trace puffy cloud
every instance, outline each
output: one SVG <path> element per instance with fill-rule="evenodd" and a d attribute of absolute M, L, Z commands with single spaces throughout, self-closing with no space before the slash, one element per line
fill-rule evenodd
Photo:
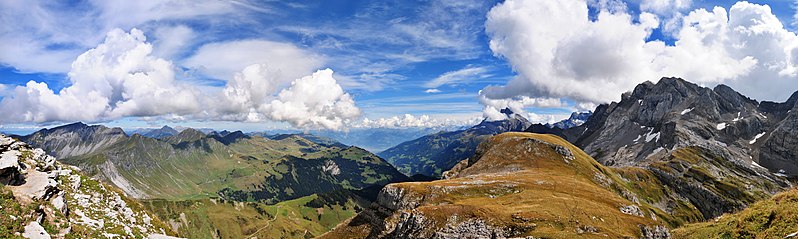
<path fill-rule="evenodd" d="M 618 100 L 621 94 L 646 80 L 655 81 L 664 76 L 676 76 L 703 84 L 727 84 L 747 95 L 762 100 L 785 100 L 797 87 L 795 54 L 798 38 L 794 33 L 787 31 L 771 12 L 769 7 L 743 2 L 734 4 L 728 13 L 718 6 L 711 11 L 701 9 L 695 10 L 686 15 L 675 33 L 676 42 L 672 47 L 660 41 L 647 41 L 652 31 L 661 26 L 657 16 L 646 12 L 633 16 L 626 12 L 601 11 L 593 21 L 588 17 L 587 1 L 521 1 L 509 0 L 492 8 L 487 17 L 486 30 L 490 38 L 490 47 L 495 55 L 506 58 L 518 75 L 503 86 L 487 86 L 480 95 L 485 99 L 552 98 L 567 98 L 579 103 L 601 103 Z M 486 115 L 490 109 L 491 104 L 486 104 Z"/>
<path fill-rule="evenodd" d="M 235 41 L 207 44 L 200 47 L 195 54 L 182 62 L 184 66 L 195 68 L 212 77 L 219 79 L 227 79 L 235 73 L 248 66 L 254 64 L 266 63 L 280 81 L 287 84 L 293 80 L 308 75 L 321 66 L 324 61 L 322 57 L 297 47 L 293 44 L 263 40 L 241 40 Z"/>
<path fill-rule="evenodd" d="M 292 82 L 289 88 L 281 90 L 276 99 L 272 100 L 269 104 L 260 107 L 260 110 L 266 114 L 271 119 L 282 121 L 286 121 L 299 128 L 319 128 L 321 127 L 338 130 L 344 127 L 345 121 L 359 117 L 361 112 L 355 105 L 353 99 L 348 93 L 344 92 L 341 86 L 337 84 L 336 80 L 332 77 L 333 71 L 329 69 L 317 71 L 310 76 L 306 76 Z"/>
<path fill-rule="evenodd" d="M 235 73 L 232 79 L 228 81 L 222 92 L 221 98 L 217 102 L 216 107 L 221 118 L 229 120 L 238 120 L 259 121 L 264 119 L 259 116 L 253 115 L 259 107 L 268 102 L 281 84 L 280 80 L 276 78 L 279 74 L 265 64 L 254 64 L 244 68 L 241 72 Z"/>
<path fill-rule="evenodd" d="M 468 66 L 464 68 L 459 70 L 447 72 L 428 82 L 423 85 L 424 87 L 429 88 L 435 88 L 439 87 L 443 85 L 451 85 L 469 81 L 482 78 L 489 76 L 487 73 L 489 68 L 485 67 Z"/>
<path fill-rule="evenodd" d="M 434 127 L 457 126 L 470 126 L 478 123 L 484 118 L 478 117 L 473 117 L 458 119 L 447 118 L 443 119 L 437 119 L 427 115 L 416 116 L 409 114 L 405 114 L 402 116 L 395 116 L 387 118 L 381 118 L 373 120 L 366 118 L 359 122 L 353 124 L 353 127 L 362 128 L 398 128 L 421 127 Z"/>
<path fill-rule="evenodd" d="M 360 110 L 355 106 L 353 98 L 345 92 L 332 76 L 333 71 L 328 69 L 294 80 L 288 88 L 282 89 L 286 85 L 282 69 L 275 69 L 266 64 L 253 64 L 234 74 L 222 89 L 203 93 L 182 81 L 176 79 L 176 67 L 169 61 L 152 56 L 153 48 L 147 41 L 142 31 L 133 28 L 129 33 L 116 29 L 109 32 L 103 43 L 79 56 L 73 63 L 68 75 L 71 85 L 56 93 L 45 83 L 29 82 L 24 86 L 7 89 L 5 85 L 0 85 L 0 96 L 4 96 L 0 104 L 0 122 L 9 122 L 98 121 L 132 117 L 184 120 L 188 119 L 259 122 L 268 120 L 285 121 L 299 128 L 324 128 L 341 130 L 347 122 L 360 116 Z"/>
<path fill-rule="evenodd" d="M 174 80 L 174 66 L 168 61 L 150 56 L 153 47 L 145 42 L 146 38 L 140 30 L 134 28 L 129 34 L 116 28 L 107 34 L 105 42 L 79 56 L 72 64 L 68 77 L 72 85 L 64 88 L 57 94 L 50 89 L 46 83 L 29 82 L 24 86 L 17 86 L 12 93 L 0 102 L 0 108 L 3 112 L 2 121 L 11 122 L 37 122 L 78 120 L 91 121 L 119 118 L 129 116 L 151 116 L 169 113 L 191 113 L 200 107 L 196 93 L 193 89 Z"/>

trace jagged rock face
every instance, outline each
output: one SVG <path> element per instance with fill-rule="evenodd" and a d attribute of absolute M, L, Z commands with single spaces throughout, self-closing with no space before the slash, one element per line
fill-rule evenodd
<path fill-rule="evenodd" d="M 119 141 L 127 138 L 127 136 L 121 128 L 109 128 L 104 126 L 98 125 L 89 126 L 79 122 L 50 129 L 44 129 L 36 132 L 30 135 L 18 137 L 20 140 L 28 143 L 35 147 L 40 148 L 60 159 L 87 154 L 101 150 Z"/>
<path fill-rule="evenodd" d="M 500 133 L 522 131 L 528 128 L 532 124 L 525 118 L 507 109 L 501 111 L 507 115 L 508 119 L 496 121 L 485 120 L 479 124 L 468 129 L 451 132 L 442 132 L 429 135 L 403 143 L 377 154 L 384 158 L 402 172 L 408 175 L 415 175 L 419 174 L 430 177 L 439 178 L 444 171 L 448 170 L 462 160 L 473 156 L 477 147 L 483 140 Z"/>
<path fill-rule="evenodd" d="M 0 237 L 7 238 L 15 235 L 27 238 L 76 238 L 112 238 L 116 237 L 133 238 L 142 238 L 149 235 L 166 233 L 162 223 L 137 207 L 129 207 L 128 203 L 134 203 L 121 194 L 96 181 L 81 175 L 72 168 L 63 166 L 41 149 L 30 148 L 27 144 L 13 140 L 0 134 L 0 153 L 5 156 L 3 160 L 15 160 L 17 165 L 5 166 L 0 170 L 17 171 L 13 174 L 5 173 L 0 176 L 0 209 L 3 215 L 12 215 L 11 219 L 1 218 L 3 224 L 16 225 L 24 225 L 24 228 L 12 228 L 12 230 L 0 230 Z M 10 195 L 5 193 L 10 190 Z"/>
<path fill-rule="evenodd" d="M 793 103 L 794 107 L 787 111 L 787 115 L 782 121 L 778 123 L 773 131 L 768 134 L 763 135 L 760 140 L 764 141 L 759 151 L 760 153 L 758 158 L 761 165 L 776 172 L 792 175 L 798 175 L 798 103 L 795 103 L 798 96 L 798 92 L 791 97 L 791 100 L 783 104 L 786 105 Z"/>
<path fill-rule="evenodd" d="M 750 167 L 758 167 L 752 163 L 757 162 L 775 172 L 784 169 L 785 174 L 798 175 L 798 162 L 794 161 L 798 138 L 794 131 L 797 117 L 789 117 L 798 97 L 796 93 L 787 103 L 758 102 L 742 95 L 725 85 L 720 85 L 712 89 L 702 87 L 677 78 L 663 78 L 656 84 L 646 82 L 637 86 L 632 92 L 623 94 L 621 101 L 599 106 L 587 122 L 580 126 L 560 131 L 531 127 L 528 131 L 560 135 L 581 148 L 605 165 L 632 165 L 643 166 L 668 156 L 670 152 L 684 147 L 697 146 L 711 150 L 715 154 L 727 159 L 749 162 Z"/>

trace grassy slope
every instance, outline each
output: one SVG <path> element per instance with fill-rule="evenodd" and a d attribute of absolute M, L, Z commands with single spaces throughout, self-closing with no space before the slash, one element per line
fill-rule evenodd
<path fill-rule="evenodd" d="M 673 231 L 674 238 L 785 238 L 787 235 L 798 232 L 798 189 L 792 189 L 792 190 L 778 194 L 767 200 L 763 200 L 752 205 L 748 208 L 740 212 L 731 214 L 726 214 L 713 221 L 686 225 Z"/>
<path fill-rule="evenodd" d="M 341 181 L 341 188 L 357 190 L 372 184 L 384 184 L 404 177 L 384 161 L 367 151 L 357 148 L 326 147 L 297 136 L 292 136 L 277 140 L 254 137 L 225 145 L 213 139 L 193 137 L 183 139 L 169 138 L 175 146 L 165 142 L 142 137 L 131 140 L 118 144 L 98 154 L 68 159 L 70 163 L 83 163 L 82 167 L 87 168 L 105 162 L 110 155 L 121 157 L 121 164 L 116 166 L 121 175 L 146 192 L 152 198 L 158 198 L 162 200 L 145 200 L 144 204 L 162 218 L 168 221 L 180 236 L 191 238 L 212 238 L 217 235 L 223 238 L 241 238 L 255 236 L 263 238 L 296 238 L 319 235 L 356 214 L 357 202 L 347 195 L 345 200 L 331 201 L 326 197 L 320 198 L 310 190 L 311 180 L 321 184 L 323 180 L 333 183 Z M 278 195 L 282 198 L 266 200 L 270 205 L 260 202 L 247 194 L 236 199 L 250 202 L 237 202 L 218 199 L 217 192 L 224 189 L 237 192 Z M 320 166 L 327 160 L 335 161 L 341 167 L 341 175 L 326 177 Z M 135 165 L 126 170 L 125 163 Z M 308 179 L 308 172 L 314 178 Z"/>
<path fill-rule="evenodd" d="M 452 215 L 457 215 L 457 222 L 473 218 L 485 220 L 488 224 L 511 228 L 518 232 L 518 236 L 552 237 L 557 238 L 590 237 L 598 238 L 636 237 L 640 234 L 639 225 L 657 225 L 663 222 L 652 219 L 651 213 L 660 214 L 643 203 L 640 207 L 646 216 L 640 217 L 621 213 L 618 207 L 635 204 L 595 182 L 596 175 L 601 174 L 616 182 L 622 181 L 611 170 L 601 165 L 577 148 L 555 136 L 524 133 L 505 133 L 490 139 L 490 144 L 496 150 L 485 149 L 479 161 L 460 172 L 458 178 L 428 182 L 402 183 L 389 185 L 407 190 L 414 197 L 423 198 L 423 204 L 415 210 L 435 223 L 426 230 L 445 228 Z M 354 234 L 364 238 L 370 229 L 356 218 L 348 227 L 341 227 L 324 236 L 331 238 L 349 237 Z M 527 142 L 528 138 L 566 146 L 574 153 L 575 158 L 567 163 L 563 157 L 545 144 Z M 598 233 L 579 233 L 594 227 Z M 384 220 L 390 222 L 398 218 L 390 217 Z"/>
<path fill-rule="evenodd" d="M 359 207 L 353 199 L 339 202 L 329 202 L 315 194 L 297 199 L 286 201 L 273 205 L 266 205 L 261 203 L 224 201 L 219 199 L 188 200 L 180 201 L 156 200 L 143 200 L 144 205 L 166 220 L 181 236 L 189 238 L 248 238 L 252 237 L 265 238 L 308 238 L 317 236 L 329 230 L 339 223 L 355 215 Z"/>
<path fill-rule="evenodd" d="M 670 228 L 675 228 L 685 224 L 704 221 L 704 215 L 692 201 L 679 195 L 674 184 L 687 182 L 695 183 L 725 199 L 731 199 L 743 206 L 767 197 L 770 191 L 778 190 L 778 186 L 771 182 L 750 180 L 744 170 L 700 148 L 691 147 L 677 150 L 670 157 L 647 168 L 632 167 L 612 168 L 603 166 L 579 149 L 561 138 L 551 135 L 523 133 L 504 133 L 492 138 L 481 145 L 476 157 L 480 159 L 467 167 L 456 166 L 457 178 L 423 183 L 404 183 L 388 185 L 406 189 L 413 195 L 424 200 L 417 210 L 432 218 L 439 224 L 432 228 L 442 228 L 452 214 L 484 219 L 493 223 L 522 231 L 522 236 L 528 235 L 559 238 L 605 236 L 613 237 L 636 236 L 640 233 L 638 225 L 662 224 Z M 365 237 L 372 229 L 368 223 L 358 222 L 356 218 L 347 225 L 338 228 L 325 236 L 332 238 L 359 235 Z M 561 160 L 562 156 L 550 151 L 543 151 L 531 149 L 544 147 L 539 145 L 532 147 L 522 139 L 535 139 L 567 147 L 576 158 L 568 163 Z M 621 214 L 617 208 L 622 205 L 638 205 L 644 214 L 644 218 Z M 653 169 L 676 175 L 675 181 L 663 182 L 654 174 Z M 577 230 L 592 227 L 598 229 L 597 234 L 577 235 Z M 397 218 L 383 218 L 389 223 Z"/>
<path fill-rule="evenodd" d="M 129 140 L 118 144 L 95 154 L 66 159 L 65 162 L 84 168 L 91 174 L 100 172 L 94 168 L 114 156 L 119 173 L 135 187 L 142 190 L 150 198 L 160 198 L 176 200 L 205 198 L 216 195 L 220 190 L 227 189 L 234 191 L 249 192 L 268 191 L 270 197 L 274 197 L 274 202 L 310 195 L 293 195 L 290 187 L 297 186 L 292 184 L 278 185 L 270 185 L 270 179 L 297 178 L 297 172 L 312 173 L 317 177 L 324 177 L 320 165 L 327 159 L 337 158 L 341 163 L 354 162 L 360 171 L 356 182 L 351 178 L 342 178 L 349 175 L 343 175 L 336 178 L 321 178 L 331 183 L 339 183 L 346 188 L 360 189 L 365 184 L 384 184 L 403 176 L 391 168 L 386 162 L 367 152 L 356 148 L 325 147 L 300 137 L 293 136 L 278 140 L 271 140 L 260 137 L 240 140 L 229 145 L 225 145 L 213 139 L 207 138 L 189 141 L 174 141 L 175 145 L 152 139 L 134 136 Z M 290 161 L 299 158 L 308 162 L 303 166 L 320 168 L 311 170 L 304 168 L 291 168 L 296 164 Z"/>

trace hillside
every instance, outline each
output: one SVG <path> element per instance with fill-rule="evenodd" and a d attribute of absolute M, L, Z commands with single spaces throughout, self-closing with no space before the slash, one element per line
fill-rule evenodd
<path fill-rule="evenodd" d="M 260 137 L 251 137 L 238 131 L 204 134 L 194 129 L 185 129 L 176 135 L 155 139 L 136 134 L 129 137 L 123 135 L 110 144 L 92 148 L 85 154 L 73 155 L 61 160 L 68 164 L 78 166 L 88 174 L 114 184 L 130 195 L 139 198 L 188 199 L 221 195 L 226 198 L 239 201 L 261 201 L 272 203 L 331 191 L 352 189 L 357 190 L 407 179 L 379 157 L 356 147 L 350 147 L 339 144 L 329 145 L 317 144 L 298 135 L 284 135 L 273 140 Z M 68 131 L 61 127 L 50 130 L 42 130 L 22 139 L 37 139 L 32 143 L 44 145 L 69 145 L 58 140 L 92 129 L 103 133 L 107 129 L 103 126 L 86 126 L 72 125 Z M 84 138 L 98 137 L 89 132 Z M 57 151 L 60 147 L 49 147 Z"/>
<path fill-rule="evenodd" d="M 798 189 L 791 190 L 778 194 L 769 199 L 761 201 L 740 212 L 731 214 L 726 214 L 711 221 L 703 223 L 691 224 L 673 231 L 674 238 L 794 238 L 798 237 Z"/>
<path fill-rule="evenodd" d="M 323 233 L 356 213 L 355 209 L 368 204 L 384 184 L 409 180 L 384 160 L 360 148 L 347 146 L 332 141 L 319 144 L 299 135 L 282 135 L 273 139 L 246 135 L 239 131 L 212 132 L 208 134 L 189 128 L 177 134 L 158 139 L 136 134 L 129 136 L 122 134 L 111 143 L 107 140 L 82 141 L 88 139 L 104 138 L 93 133 L 117 130 L 99 126 L 73 125 L 42 130 L 22 139 L 36 139 L 32 143 L 50 146 L 51 150 L 69 150 L 72 145 L 80 145 L 84 150 L 75 151 L 59 161 L 80 168 L 85 174 L 118 187 L 132 197 L 142 200 L 147 207 L 169 223 L 169 228 L 180 236 L 192 238 L 240 238 L 244 236 L 302 238 Z M 91 142 L 103 142 L 100 147 L 92 147 Z M 180 220 L 187 216 L 191 221 Z"/>
<path fill-rule="evenodd" d="M 523 131 L 532 124 L 523 117 L 507 109 L 502 110 L 509 118 L 505 120 L 493 121 L 486 120 L 477 125 L 467 129 L 450 132 L 441 132 L 424 136 L 417 139 L 405 142 L 377 154 L 384 158 L 404 174 L 412 176 L 418 174 L 438 178 L 444 172 L 462 160 L 472 156 L 480 143 L 489 137 L 500 133 L 514 131 Z"/>
<path fill-rule="evenodd" d="M 80 172 L 56 162 L 55 158 L 45 154 L 43 150 L 34 148 L 5 136 L 0 134 L 0 201 L 0 238 L 119 238 L 141 238 L 159 236 L 167 238 L 164 234 L 172 234 L 168 227 L 154 215 L 144 209 L 142 205 L 111 186 L 107 185 L 85 176 Z"/>
<path fill-rule="evenodd" d="M 341 222 L 353 217 L 368 202 L 355 199 L 344 193 L 333 193 L 331 194 L 313 195 L 281 202 L 273 205 L 267 205 L 262 203 L 229 201 L 217 198 L 176 201 L 158 199 L 141 201 L 144 206 L 165 220 L 176 233 L 187 238 L 308 238 L 320 235 L 328 231 Z"/>
<path fill-rule="evenodd" d="M 606 237 L 660 238 L 668 234 L 668 229 L 718 216 L 723 213 L 737 211 L 784 188 L 775 182 L 760 179 L 746 173 L 747 168 L 730 165 L 717 157 L 698 148 L 684 148 L 669 156 L 669 160 L 647 167 L 628 167 L 612 168 L 604 166 L 575 146 L 556 136 L 526 133 L 505 133 L 490 138 L 481 144 L 474 157 L 464 160 L 444 174 L 445 180 L 390 184 L 381 191 L 376 204 L 353 219 L 325 236 L 331 238 L 353 234 L 360 238 L 429 237 L 523 237 L 530 236 L 547 238 Z"/>

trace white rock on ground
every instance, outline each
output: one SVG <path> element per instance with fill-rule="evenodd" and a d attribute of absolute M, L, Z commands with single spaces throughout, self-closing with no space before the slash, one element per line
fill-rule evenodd
<path fill-rule="evenodd" d="M 5 151 L 7 152 L 3 152 L 0 156 L 0 170 L 2 170 L 10 168 L 18 169 L 19 167 L 18 157 L 20 156 L 20 152 L 18 151 Z"/>
<path fill-rule="evenodd" d="M 65 192 L 62 191 L 55 197 L 51 200 L 51 203 L 55 209 L 59 210 L 62 214 L 66 215 L 68 210 L 67 208 L 67 204 L 65 202 L 65 197 L 64 199 Z"/>
<path fill-rule="evenodd" d="M 4 135 L 0 135 L 1 136 L 0 139 L 0 147 L 6 147 L 10 145 L 15 142 L 14 139 L 10 138 L 11 137 L 7 137 Z"/>
<path fill-rule="evenodd" d="M 24 227 L 25 232 L 21 235 L 25 238 L 34 239 L 50 239 L 51 237 L 46 231 L 39 223 L 35 221 L 31 221 L 28 225 Z"/>
<path fill-rule="evenodd" d="M 57 182 L 49 177 L 48 173 L 46 173 L 34 170 L 30 170 L 27 175 L 24 184 L 17 186 L 7 186 L 14 194 L 17 199 L 23 201 L 30 202 L 41 199 L 47 199 L 48 193 L 50 193 L 57 188 Z"/>

